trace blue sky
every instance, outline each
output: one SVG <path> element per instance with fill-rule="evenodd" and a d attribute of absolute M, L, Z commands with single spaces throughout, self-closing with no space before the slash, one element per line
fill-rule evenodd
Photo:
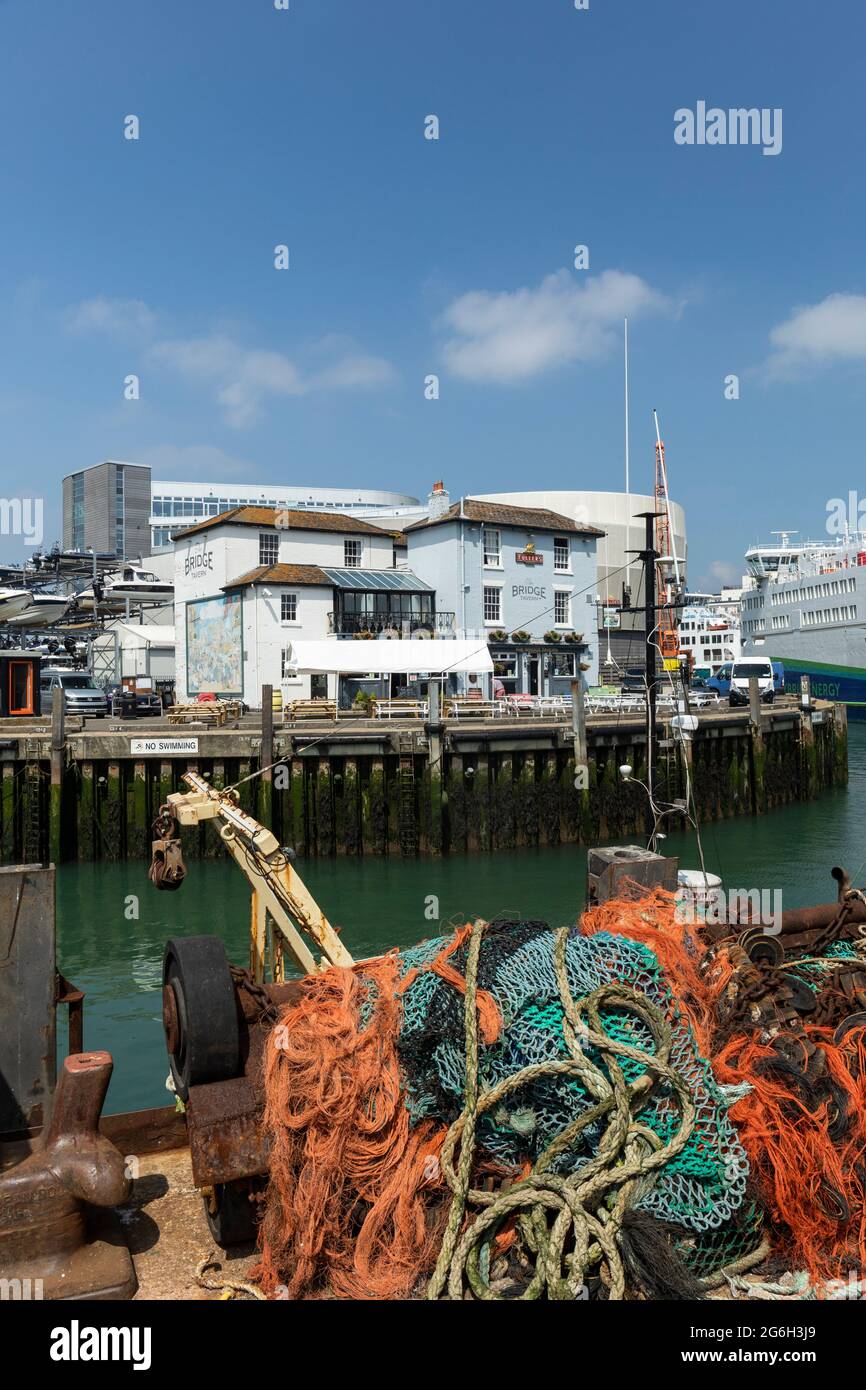
<path fill-rule="evenodd" d="M 269 0 L 90 0 L 83 6 L 0 0 L 0 439 L 3 495 L 44 495 L 47 543 L 58 535 L 61 474 L 109 456 L 150 462 L 161 476 L 359 484 L 423 493 L 441 476 L 454 494 L 531 487 L 620 488 L 623 474 L 621 316 L 630 312 L 632 486 L 652 485 L 654 405 L 661 414 L 673 496 L 687 507 L 693 584 L 736 577 L 745 545 L 781 526 L 822 534 L 828 500 L 862 486 L 866 401 L 866 260 L 863 253 L 866 99 L 862 76 L 866 14 L 841 0 L 731 0 L 726 4 L 596 0 L 579 12 L 571 0 L 292 0 L 284 13 Z M 703 100 L 710 106 L 782 108 L 783 150 L 674 144 L 674 112 Z M 274 245 L 290 246 L 290 270 L 273 269 Z M 123 379 L 140 376 L 141 399 L 123 400 Z M 574 245 L 589 245 L 589 270 L 573 269 Z M 126 115 L 140 117 L 139 141 L 122 138 Z M 423 139 L 427 115 L 439 116 L 440 140 Z M 424 378 L 439 375 L 439 400 L 424 399 Z M 725 400 L 725 376 L 739 375 L 739 400 Z M 4 557 L 20 557 L 20 543 L 3 536 Z"/>

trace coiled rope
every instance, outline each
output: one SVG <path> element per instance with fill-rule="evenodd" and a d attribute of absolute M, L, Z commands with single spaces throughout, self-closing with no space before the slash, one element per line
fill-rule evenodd
<path fill-rule="evenodd" d="M 479 1091 L 478 1062 L 477 973 L 486 922 L 477 919 L 470 934 L 465 983 L 465 1082 L 463 1111 L 448 1131 L 440 1156 L 441 1170 L 453 1194 L 440 1251 L 427 1291 L 427 1299 L 463 1299 L 467 1282 L 475 1298 L 500 1300 L 487 1275 L 491 1242 L 505 1222 L 514 1215 L 526 1259 L 535 1268 L 519 1299 L 579 1299 L 584 1293 L 589 1272 L 597 1265 L 611 1299 L 623 1299 L 626 1280 L 618 1240 L 626 1212 L 651 1188 L 655 1173 L 685 1148 L 695 1123 L 696 1106 L 686 1081 L 669 1063 L 673 1034 L 661 1010 L 636 990 L 611 982 L 576 1002 L 571 992 L 566 969 L 567 926 L 555 934 L 554 959 L 557 983 L 564 1012 L 563 1031 L 570 1058 L 530 1065 L 486 1090 Z M 495 1194 L 471 1187 L 477 1119 L 509 1093 L 544 1076 L 577 1077 L 596 1103 L 569 1123 L 538 1158 L 528 1176 Z M 668 1085 L 680 1109 L 679 1127 L 666 1143 L 637 1117 L 659 1082 Z M 609 1037 L 602 1024 L 601 1007 L 630 1011 L 649 1028 L 656 1050 L 649 1052 Z M 584 1129 L 601 1120 L 607 1124 L 593 1156 L 575 1173 L 563 1177 L 550 1170 L 554 1160 L 578 1142 Z M 626 1080 L 619 1059 L 637 1061 L 645 1070 L 633 1083 Z M 592 1048 L 606 1059 L 607 1074 L 590 1060 L 583 1047 Z M 461 1232 L 469 1205 L 482 1208 Z"/>

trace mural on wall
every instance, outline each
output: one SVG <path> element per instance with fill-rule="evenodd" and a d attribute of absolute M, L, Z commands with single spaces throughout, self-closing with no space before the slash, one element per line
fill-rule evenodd
<path fill-rule="evenodd" d="M 187 637 L 187 690 L 190 695 L 207 692 L 240 696 L 243 692 L 242 659 L 242 595 L 235 594 L 189 602 L 186 611 Z"/>

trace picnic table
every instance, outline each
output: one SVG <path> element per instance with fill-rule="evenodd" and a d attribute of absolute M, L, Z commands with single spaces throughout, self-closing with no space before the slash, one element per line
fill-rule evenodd
<path fill-rule="evenodd" d="M 199 722 L 215 726 L 220 726 L 226 722 L 228 715 L 225 705 L 217 701 L 204 701 L 182 703 L 171 706 L 167 712 L 167 723 L 176 725 Z"/>
<path fill-rule="evenodd" d="M 335 700 L 317 697 L 308 699 L 295 699 L 284 709 L 284 722 L 289 722 L 285 717 L 287 713 L 292 722 L 305 719 L 337 719 L 337 704 Z"/>

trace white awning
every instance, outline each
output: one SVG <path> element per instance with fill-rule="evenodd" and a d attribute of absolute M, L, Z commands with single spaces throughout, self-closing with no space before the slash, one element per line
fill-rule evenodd
<path fill-rule="evenodd" d="M 436 639 L 350 640 L 327 640 L 293 642 L 288 649 L 288 663 L 297 674 L 322 674 L 415 673 L 419 675 L 455 672 L 491 673 L 493 665 L 488 646 L 481 640 Z"/>

